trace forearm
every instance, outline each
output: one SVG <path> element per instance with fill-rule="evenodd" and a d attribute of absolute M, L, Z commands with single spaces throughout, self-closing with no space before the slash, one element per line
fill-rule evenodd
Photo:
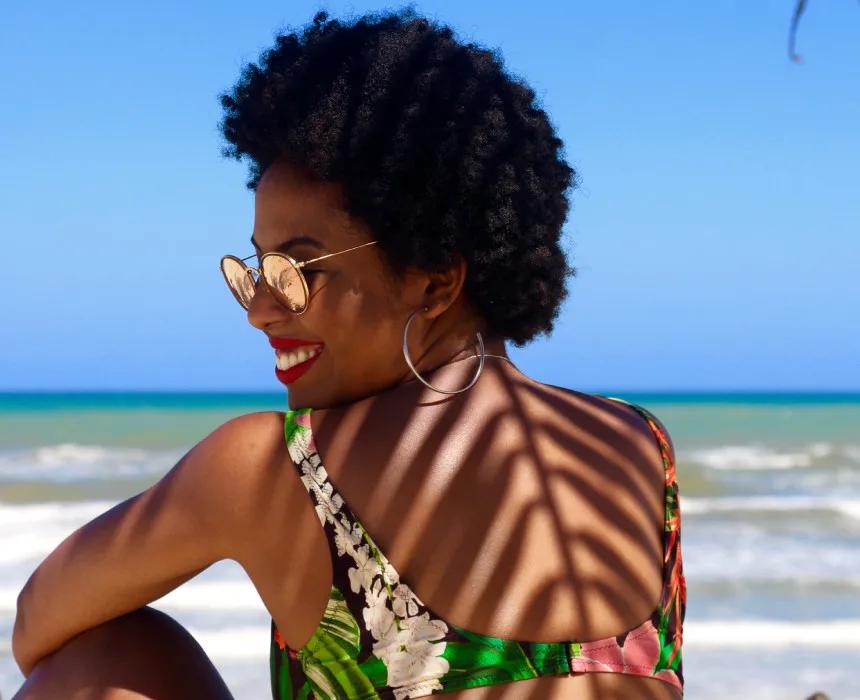
<path fill-rule="evenodd" d="M 131 562 L 122 557 L 122 550 L 142 540 L 129 521 L 135 521 L 134 510 L 143 505 L 137 500 L 146 496 L 141 495 L 116 507 L 69 536 L 34 572 L 19 595 L 12 640 L 13 655 L 25 677 L 41 659 L 53 652 L 79 633 L 139 608 L 159 598 L 191 578 L 209 565 L 204 563 L 177 576 L 175 566 L 170 565 L 170 559 L 188 561 L 180 540 L 173 552 L 164 552 L 161 562 L 150 562 L 144 557 Z"/>
<path fill-rule="evenodd" d="M 81 606 L 60 604 L 61 598 L 68 599 L 66 595 L 52 599 L 48 595 L 44 595 L 41 587 L 26 587 L 19 596 L 12 638 L 13 655 L 23 675 L 28 676 L 42 659 L 59 649 L 75 636 L 86 630 L 137 609 L 143 608 L 146 604 L 161 597 L 157 592 L 145 598 L 152 598 L 137 605 L 125 603 L 121 609 L 107 605 L 93 607 L 97 595 L 94 591 Z M 165 594 L 197 575 L 199 571 L 185 576 L 166 586 Z"/>
<path fill-rule="evenodd" d="M 281 465 L 283 444 L 282 416 L 261 414 L 239 418 L 223 425 L 187 454 L 169 473 L 147 491 L 109 510 L 68 537 L 39 567 L 20 593 L 13 635 L 13 655 L 26 676 L 41 659 L 56 650 L 79 633 L 150 604 L 221 559 L 243 559 L 247 543 L 253 541 L 260 529 L 258 522 L 261 498 L 265 502 L 271 465 Z"/>

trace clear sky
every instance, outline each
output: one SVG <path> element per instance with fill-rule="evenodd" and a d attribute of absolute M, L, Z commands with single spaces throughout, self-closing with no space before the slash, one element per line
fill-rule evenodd
<path fill-rule="evenodd" d="M 797 41 L 806 64 L 790 64 L 786 54 L 787 28 L 795 0 L 663 1 L 434 0 L 416 6 L 482 44 L 500 48 L 511 70 L 531 81 L 558 127 L 583 185 L 574 195 L 566 236 L 580 272 L 554 336 L 512 353 L 522 368 L 537 378 L 585 390 L 860 390 L 860 6 L 855 2 L 811 1 Z M 244 188 L 246 166 L 220 158 L 218 93 L 233 85 L 243 64 L 269 46 L 278 27 L 307 23 L 320 5 L 302 2 L 165 0 L 142 2 L 33 0 L 0 4 L 0 230 L 4 269 L 0 282 L 0 389 L 277 389 L 271 351 L 261 334 L 250 328 L 217 271 L 222 253 L 249 254 L 253 196 Z M 333 14 L 382 8 L 374 3 L 325 4 Z"/>

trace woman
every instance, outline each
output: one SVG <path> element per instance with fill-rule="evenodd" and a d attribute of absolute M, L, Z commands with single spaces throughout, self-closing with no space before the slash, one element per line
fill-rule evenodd
<path fill-rule="evenodd" d="M 290 412 L 246 415 L 223 425 L 190 451 L 157 485 L 104 514 L 68 538 L 35 572 L 20 595 L 13 650 L 27 681 L 16 698 L 230 698 L 217 672 L 188 633 L 168 617 L 146 606 L 221 559 L 235 559 L 245 568 L 273 618 L 271 669 L 274 698 L 413 698 L 442 693 L 465 700 L 484 698 L 680 698 L 680 652 L 684 597 L 678 538 L 677 490 L 669 442 L 657 421 L 637 407 L 538 383 L 521 374 L 506 356 L 505 341 L 520 345 L 553 328 L 570 271 L 559 243 L 574 172 L 561 158 L 561 143 L 528 86 L 506 73 L 497 54 L 456 40 L 450 30 L 404 11 L 340 23 L 321 13 L 302 31 L 283 35 L 222 99 L 228 154 L 250 161 L 255 203 L 253 270 L 237 257 L 225 256 L 221 270 L 236 298 L 274 349 L 277 376 L 288 388 Z"/>

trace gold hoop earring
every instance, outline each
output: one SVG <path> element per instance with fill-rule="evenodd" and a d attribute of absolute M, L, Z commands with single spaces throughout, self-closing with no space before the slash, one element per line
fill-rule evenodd
<path fill-rule="evenodd" d="M 409 327 L 412 321 L 417 314 L 423 311 L 429 311 L 428 306 L 413 312 L 408 319 L 404 328 L 402 349 L 405 360 L 409 368 L 420 382 L 430 389 L 438 393 L 449 395 L 454 395 L 462 393 L 469 390 L 476 384 L 482 373 L 485 361 L 485 350 L 483 340 L 480 332 L 476 332 L 476 339 L 478 350 L 479 365 L 475 375 L 466 387 L 456 390 L 445 390 L 435 387 L 422 377 L 414 365 L 409 353 L 407 340 Z"/>

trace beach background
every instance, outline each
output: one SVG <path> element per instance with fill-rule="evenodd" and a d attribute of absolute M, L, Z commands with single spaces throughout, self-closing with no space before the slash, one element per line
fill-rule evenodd
<path fill-rule="evenodd" d="M 526 78 L 552 119 L 579 180 L 562 241 L 578 271 L 551 338 L 510 350 L 519 368 L 539 381 L 631 399 L 652 410 L 666 423 L 677 447 L 690 601 L 684 653 L 688 700 L 801 700 L 817 689 L 837 700 L 860 699 L 860 207 L 856 205 L 860 168 L 860 8 L 856 2 L 809 2 L 797 37 L 803 65 L 788 60 L 788 29 L 796 0 L 711 2 L 618 0 L 425 0 L 416 10 L 455 28 L 462 39 L 500 50 L 511 73 Z M 0 2 L 0 236 L 3 267 L 0 276 L 0 693 L 6 700 L 22 681 L 9 651 L 15 599 L 31 570 L 70 532 L 105 509 L 153 483 L 189 448 L 223 421 L 249 411 L 286 408 L 285 394 L 273 376 L 272 349 L 235 303 L 217 268 L 222 254 L 250 255 L 254 208 L 245 165 L 221 158 L 219 94 L 233 86 L 243 66 L 272 44 L 274 31 L 308 23 L 321 2 L 191 0 L 127 3 L 104 0 Z M 158 603 L 197 635 L 240 700 L 267 698 L 267 616 L 241 569 L 223 562 Z M 324 5 L 337 18 L 387 6 L 375 0 L 329 0 Z"/>
<path fill-rule="evenodd" d="M 652 410 L 666 423 L 676 445 L 682 501 L 683 543 L 690 602 L 685 633 L 684 662 L 689 700 L 752 698 L 759 700 L 801 700 L 816 690 L 825 689 L 833 700 L 860 699 L 857 671 L 860 645 L 860 394 L 630 394 L 622 395 Z M 10 642 L 16 594 L 39 561 L 71 531 L 110 506 L 152 484 L 193 444 L 229 417 L 256 410 L 285 410 L 284 394 L 209 394 L 0 395 L 0 694 L 9 698 L 23 680 L 11 657 Z M 269 695 L 267 668 L 269 617 L 243 571 L 233 563 L 223 561 L 155 604 L 191 629 L 221 671 L 237 700 L 261 700 Z"/>

